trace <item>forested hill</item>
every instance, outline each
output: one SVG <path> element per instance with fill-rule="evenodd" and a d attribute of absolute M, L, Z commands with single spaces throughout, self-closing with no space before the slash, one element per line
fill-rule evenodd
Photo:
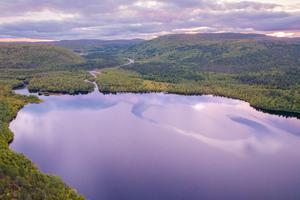
<path fill-rule="evenodd" d="M 53 45 L 62 47 L 67 48 L 80 55 L 86 60 L 86 64 L 79 66 L 81 67 L 93 69 L 96 68 L 100 68 L 111 67 L 121 65 L 127 62 L 126 56 L 122 54 L 124 50 L 128 49 L 130 47 L 144 42 L 145 41 L 140 39 L 124 40 L 109 40 L 87 39 L 81 40 L 66 40 L 58 41 L 43 43 L 44 44 Z"/>
<path fill-rule="evenodd" d="M 76 65 L 81 64 L 85 62 L 83 58 L 69 50 L 64 48 L 51 45 L 35 44 L 0 44 L 0 68 L 11 68 L 9 69 L 16 68 L 22 69 L 37 68 L 44 68 L 61 66 L 65 66 Z"/>
<path fill-rule="evenodd" d="M 126 54 L 143 62 L 153 62 L 168 63 L 173 66 L 184 66 L 190 69 L 194 69 L 200 71 L 223 72 L 235 73 L 255 71 L 264 71 L 278 68 L 282 69 L 300 67 L 300 38 L 293 39 L 269 37 L 265 35 L 253 34 L 221 33 L 215 34 L 190 34 L 170 35 L 164 36 L 142 43 L 133 46 L 127 49 Z"/>
<path fill-rule="evenodd" d="M 49 42 L 43 43 L 46 44 L 50 44 L 67 48 L 75 50 L 86 49 L 100 48 L 109 47 L 113 47 L 111 46 L 118 47 L 129 47 L 136 44 L 142 43 L 145 40 L 140 39 L 124 40 L 106 40 L 88 39 L 83 39 L 79 40 L 65 40 Z"/>
<path fill-rule="evenodd" d="M 300 112 L 300 38 L 277 38 L 264 35 L 256 34 L 218 33 L 208 34 L 189 34 L 169 35 L 163 36 L 132 46 L 122 53 L 126 56 L 135 59 L 135 64 L 123 67 L 127 70 L 136 72 L 142 79 L 152 81 L 168 84 L 168 89 L 161 89 L 164 87 L 155 87 L 155 91 L 165 90 L 171 92 L 186 94 L 212 94 L 241 99 L 247 101 L 254 107 L 274 111 L 284 111 L 297 113 L 297 117 Z M 113 84 L 111 84 L 113 89 L 116 91 Z M 101 85 L 106 84 L 102 80 Z"/>

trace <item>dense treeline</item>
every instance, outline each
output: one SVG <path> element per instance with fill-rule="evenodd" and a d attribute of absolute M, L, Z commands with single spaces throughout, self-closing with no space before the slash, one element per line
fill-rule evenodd
<path fill-rule="evenodd" d="M 126 70 L 118 68 L 113 68 L 115 69 L 108 69 L 102 70 L 102 71 L 101 75 L 96 78 L 96 81 L 98 85 L 101 92 L 137 92 L 167 92 L 170 88 L 174 87 L 175 84 L 171 83 L 154 81 L 144 79 L 143 76 L 136 72 L 128 70 Z"/>
<path fill-rule="evenodd" d="M 271 71 L 265 72 L 260 72 L 242 73 L 238 75 L 235 76 L 237 80 L 243 83 L 252 85 L 255 84 L 267 86 L 274 88 L 285 89 L 289 89 L 297 87 L 300 85 L 300 78 L 299 80 L 300 74 L 300 68 L 294 67 L 292 67 L 287 69 L 281 70 L 275 69 Z"/>
<path fill-rule="evenodd" d="M 156 62 L 149 62 L 145 63 L 135 63 L 131 65 L 125 66 L 123 68 L 128 70 L 135 71 L 144 76 L 143 77 L 143 78 L 156 81 L 163 82 L 177 83 L 182 81 L 185 80 L 191 80 L 195 81 L 204 79 L 206 77 L 203 77 L 201 73 L 195 70 L 182 67 L 174 66 L 172 64 Z"/>
<path fill-rule="evenodd" d="M 184 79 L 180 81 L 170 82 L 166 81 L 162 82 L 157 81 L 164 77 L 152 80 L 147 79 L 147 76 L 144 76 L 136 72 L 122 69 L 105 69 L 97 79 L 100 91 L 105 92 L 165 92 L 190 95 L 197 94 L 211 94 L 245 100 L 255 107 L 267 110 L 291 112 L 296 116 L 299 116 L 300 112 L 300 87 L 298 86 L 291 89 L 286 89 L 270 88 L 260 85 L 256 85 L 242 84 L 237 81 L 234 76 L 230 76 L 226 74 L 214 73 L 207 73 L 200 76 L 199 80 L 196 81 Z M 178 75 L 180 79 L 180 74 L 178 74 Z"/>
<path fill-rule="evenodd" d="M 29 82 L 28 88 L 30 92 L 47 94 L 51 93 L 68 94 L 85 94 L 93 91 L 94 89 L 94 84 L 86 80 L 93 78 L 91 76 L 91 75 L 86 72 L 82 71 L 76 71 L 72 72 L 53 72 L 49 73 L 45 76 L 38 77 L 32 78 Z"/>
<path fill-rule="evenodd" d="M 135 72 L 119 69 L 114 68 L 116 69 L 107 69 L 102 71 L 101 75 L 97 77 L 96 82 L 98 85 L 100 91 L 105 93 L 128 92 L 159 92 L 166 91 L 167 89 L 168 84 L 160 82 L 145 80 L 138 74 Z"/>
<path fill-rule="evenodd" d="M 236 84 L 257 85 L 263 86 L 267 88 L 280 89 L 291 89 L 297 87 L 300 83 L 300 68 L 295 67 L 291 67 L 283 70 L 277 69 L 270 70 L 266 71 L 254 72 L 232 73 L 201 71 L 192 68 L 190 69 L 185 67 L 175 66 L 171 64 L 154 62 L 147 63 L 136 63 L 132 65 L 123 67 L 125 69 L 138 72 L 145 79 L 163 82 L 178 83 L 186 80 L 191 81 L 197 81 L 208 80 L 218 78 L 224 82 L 230 80 Z"/>
<path fill-rule="evenodd" d="M 88 61 L 82 66 L 82 67 L 86 69 L 93 69 L 97 68 L 97 69 L 113 67 L 121 65 L 125 63 L 126 61 L 125 59 L 119 56 L 115 55 L 111 55 L 111 53 L 93 52 L 83 57 Z"/>
<path fill-rule="evenodd" d="M 13 83 L 13 88 L 21 88 L 28 84 L 28 89 L 32 92 L 48 93 L 75 94 L 85 94 L 94 90 L 94 85 L 86 80 L 93 81 L 93 77 L 86 71 L 80 70 L 66 70 L 62 71 L 44 70 L 46 69 L 40 70 L 20 70 L 11 69 L 7 70 L 0 70 L 0 85 L 2 81 L 9 81 Z"/>

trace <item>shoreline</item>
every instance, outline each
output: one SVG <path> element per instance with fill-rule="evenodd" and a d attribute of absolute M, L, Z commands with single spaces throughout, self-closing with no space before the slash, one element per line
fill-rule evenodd
<path fill-rule="evenodd" d="M 51 191 L 47 191 L 47 189 L 37 187 L 37 189 L 45 190 L 46 194 L 49 195 L 47 198 L 57 198 L 56 195 L 61 195 L 68 199 L 81 200 L 87 199 L 83 195 L 78 192 L 77 189 L 68 184 L 59 176 L 52 174 L 46 173 L 40 170 L 34 161 L 33 161 L 27 156 L 22 153 L 15 150 L 11 148 L 11 145 L 14 141 L 15 137 L 15 133 L 11 129 L 10 125 L 17 117 L 20 111 L 29 105 L 34 104 L 39 104 L 44 101 L 35 94 L 28 93 L 28 95 L 24 94 L 16 93 L 15 90 L 27 89 L 26 84 L 24 86 L 11 89 L 15 95 L 25 96 L 29 98 L 32 96 L 37 99 L 32 100 L 28 99 L 24 101 L 22 105 L 16 110 L 13 116 L 9 120 L 6 125 L 10 135 L 10 138 L 4 140 L 5 146 L 2 146 L 3 150 L 9 152 L 12 157 L 12 154 L 14 158 L 21 159 L 21 162 L 26 163 L 27 170 L 29 170 L 26 175 L 27 179 L 28 177 L 37 176 L 41 178 L 40 182 L 41 181 L 46 181 L 45 178 L 51 182 L 49 183 L 47 182 L 43 184 L 50 184 L 48 187 L 55 188 L 56 192 Z M 30 184 L 34 184 L 28 180 Z M 57 181 L 52 183 L 53 180 Z M 0 196 L 6 194 L 0 194 Z M 5 195 L 10 195 L 9 193 Z"/>
<path fill-rule="evenodd" d="M 265 113 L 282 117 L 300 119 L 300 113 L 297 113 L 282 111 L 271 110 L 259 108 L 252 105 L 248 102 L 241 99 L 224 96 L 211 94 L 204 94 L 194 93 L 186 94 L 171 92 L 155 91 L 135 92 L 125 91 L 127 92 L 118 91 L 120 92 L 106 92 L 100 91 L 97 84 L 95 84 L 94 92 L 95 91 L 96 91 L 105 95 L 108 94 L 116 95 L 121 94 L 144 94 L 157 93 L 161 93 L 173 95 L 188 96 L 213 96 L 215 97 L 226 98 L 245 102 L 249 104 L 249 106 L 258 111 L 261 112 Z M 20 110 L 21 110 L 26 106 L 31 104 L 40 103 L 41 101 L 39 102 L 29 102 L 27 103 L 18 110 L 14 118 L 10 120 L 9 124 L 14 120 L 15 120 Z M 10 148 L 10 144 L 14 141 L 14 135 L 15 135 L 12 131 L 9 126 L 9 129 L 13 135 L 12 139 L 8 142 L 8 146 L 9 150 L 15 152 L 19 155 L 19 152 L 17 152 Z M 43 172 L 38 169 L 40 173 L 51 176 L 52 175 Z M 68 185 L 61 179 L 66 186 L 72 188 L 72 189 L 74 188 Z M 32 161 L 26 155 L 26 159 L 28 159 L 34 164 L 36 164 Z M 18 89 L 16 89 L 12 91 L 14 91 L 17 95 L 18 93 L 15 92 Z M 55 94 L 58 95 L 67 95 L 65 94 Z M 72 96 L 77 96 L 77 94 L 73 94 Z M 93 92 L 88 92 L 90 93 L 84 94 L 87 95 Z M 29 93 L 28 95 L 35 95 L 30 93 Z M 39 96 L 36 97 L 40 100 Z M 18 94 L 20 95 L 24 95 L 26 94 Z M 29 89 L 25 87 L 27 90 Z M 21 88 L 24 89 L 24 87 Z"/>
<path fill-rule="evenodd" d="M 32 92 L 28 90 L 27 86 L 20 88 L 12 90 L 14 91 L 20 89 L 25 89 L 26 87 L 30 95 L 34 95 L 35 94 L 47 96 L 58 95 L 70 95 L 74 96 L 79 95 L 87 95 L 93 92 L 97 91 L 105 95 L 111 94 L 113 95 L 130 93 L 133 94 L 141 94 L 158 93 L 171 94 L 175 95 L 188 96 L 203 96 L 210 95 L 216 97 L 220 97 L 243 101 L 249 104 L 251 107 L 260 112 L 273 115 L 289 118 L 293 118 L 300 119 L 300 113 L 291 111 L 279 110 L 277 110 L 266 108 L 261 107 L 253 105 L 251 103 L 244 99 L 236 98 L 231 96 L 219 95 L 211 93 L 206 93 L 208 94 L 202 93 L 184 93 L 168 91 L 138 91 L 140 92 L 134 91 L 104 91 L 99 88 L 96 82 L 91 82 L 95 86 L 93 91 L 81 93 L 71 94 L 67 92 L 59 92 L 55 93 L 51 92 L 42 92 L 36 91 L 38 92 Z"/>
<path fill-rule="evenodd" d="M 133 94 L 141 94 L 160 93 L 169 94 L 185 96 L 208 96 L 210 95 L 216 97 L 228 98 L 230 99 L 242 101 L 248 103 L 250 106 L 251 107 L 260 112 L 264 113 L 278 116 L 288 118 L 293 118 L 300 119 L 300 113 L 291 111 L 277 110 L 276 110 L 265 108 L 260 107 L 253 105 L 249 102 L 243 99 L 235 98 L 236 97 L 218 95 L 210 93 L 207 94 L 195 93 L 186 94 L 177 92 L 155 91 L 136 92 L 132 91 L 118 91 L 114 92 L 108 91 L 98 91 L 106 95 L 107 94 L 113 94 L 113 95 L 130 93 Z"/>

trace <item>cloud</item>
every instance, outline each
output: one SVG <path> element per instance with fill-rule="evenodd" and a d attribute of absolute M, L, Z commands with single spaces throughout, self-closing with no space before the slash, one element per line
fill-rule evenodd
<path fill-rule="evenodd" d="M 266 34 L 270 36 L 281 37 L 290 37 L 294 35 L 294 33 L 290 33 L 280 32 L 276 32 L 274 33 Z"/>
<path fill-rule="evenodd" d="M 255 1 L 227 1 L 219 0 L 215 1 L 207 0 L 166 0 L 162 1 L 154 0 L 87 0 L 83 1 L 75 0 L 54 0 L 50 1 L 46 0 L 1 0 L 0 5 L 0 37 L 25 37 L 41 39 L 67 39 L 90 38 L 110 39 L 121 38 L 133 38 L 137 37 L 148 38 L 167 33 L 173 33 L 218 32 L 223 31 L 268 33 L 277 32 L 300 32 L 300 4 L 294 4 L 262 3 Z"/>

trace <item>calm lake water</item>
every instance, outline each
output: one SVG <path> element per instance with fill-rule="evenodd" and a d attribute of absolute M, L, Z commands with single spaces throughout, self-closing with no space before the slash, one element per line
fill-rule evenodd
<path fill-rule="evenodd" d="M 89 199 L 94 200 L 189 200 L 212 199 L 265 199 L 300 199 L 300 120 L 293 118 L 285 118 L 259 112 L 252 108 L 245 102 L 225 98 L 209 96 L 184 96 L 165 94 L 129 94 L 105 95 L 95 92 L 87 95 L 40 97 L 45 101 L 40 104 L 32 104 L 27 106 L 19 112 L 17 118 L 11 123 L 10 127 L 15 134 L 15 139 L 11 146 L 15 151 L 23 153 L 36 163 L 41 171 L 60 176 L 63 180 Z M 24 89 L 18 93 L 27 93 Z"/>

